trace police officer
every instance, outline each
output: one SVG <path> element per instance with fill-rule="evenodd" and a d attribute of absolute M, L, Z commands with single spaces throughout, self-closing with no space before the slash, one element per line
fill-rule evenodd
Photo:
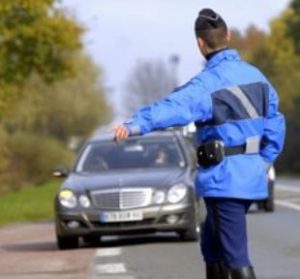
<path fill-rule="evenodd" d="M 225 22 L 220 15 L 210 9 L 202 9 L 195 22 L 195 31 L 198 47 L 207 61 L 203 70 L 183 86 L 176 89 L 164 99 L 142 108 L 134 115 L 130 122 L 114 127 L 115 140 L 122 140 L 131 135 L 142 134 L 172 126 L 185 125 L 192 122 L 197 124 L 197 136 L 199 143 L 198 154 L 199 168 L 196 178 L 196 184 L 197 194 L 204 198 L 207 211 L 207 216 L 201 232 L 201 248 L 206 266 L 206 279 L 252 279 L 256 278 L 248 253 L 246 225 L 246 214 L 253 201 L 266 198 L 268 194 L 267 187 L 267 169 L 275 160 L 282 150 L 285 133 L 285 123 L 284 118 L 278 110 L 278 97 L 275 89 L 266 78 L 258 69 L 242 60 L 236 50 L 227 48 L 230 35 Z"/>

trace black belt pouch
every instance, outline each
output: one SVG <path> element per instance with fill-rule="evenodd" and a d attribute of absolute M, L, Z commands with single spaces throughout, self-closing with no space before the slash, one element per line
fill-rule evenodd
<path fill-rule="evenodd" d="M 225 155 L 225 151 L 223 142 L 215 140 L 214 140 L 201 145 L 197 148 L 197 152 L 198 164 L 203 167 L 207 167 L 219 164 L 223 160 Z"/>

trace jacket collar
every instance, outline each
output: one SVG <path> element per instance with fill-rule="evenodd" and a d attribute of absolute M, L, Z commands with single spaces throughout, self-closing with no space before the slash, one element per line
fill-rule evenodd
<path fill-rule="evenodd" d="M 209 69 L 214 67 L 218 64 L 224 60 L 241 60 L 241 59 L 238 52 L 234 49 L 225 49 L 215 54 L 207 63 L 205 67 L 205 69 Z"/>
<path fill-rule="evenodd" d="M 227 49 L 229 48 L 223 48 L 212 52 L 205 56 L 206 60 L 208 61 L 214 56 L 218 53 Z"/>

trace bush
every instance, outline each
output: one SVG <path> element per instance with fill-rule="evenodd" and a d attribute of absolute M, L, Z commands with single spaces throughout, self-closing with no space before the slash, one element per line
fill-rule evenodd
<path fill-rule="evenodd" d="M 8 190 L 9 186 L 8 185 L 9 175 L 7 171 L 8 169 L 8 148 L 6 143 L 7 141 L 7 135 L 5 131 L 0 127 L 0 192 L 4 192 L 4 191 Z"/>
<path fill-rule="evenodd" d="M 49 180 L 52 170 L 59 165 L 69 166 L 73 158 L 73 153 L 65 147 L 62 143 L 55 139 L 34 134 L 24 133 L 17 133 L 10 136 L 8 143 L 9 153 L 10 153 L 9 164 L 9 170 L 11 175 L 10 182 L 12 188 L 17 189 L 26 184 L 40 184 Z"/>

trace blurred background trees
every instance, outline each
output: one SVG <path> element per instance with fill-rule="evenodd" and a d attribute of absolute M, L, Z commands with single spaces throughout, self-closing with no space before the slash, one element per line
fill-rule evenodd
<path fill-rule="evenodd" d="M 132 71 L 128 79 L 125 90 L 124 99 L 124 104 L 126 112 L 126 116 L 129 117 L 139 108 L 143 106 L 158 100 L 164 97 L 176 87 L 178 86 L 177 73 L 177 69 L 179 62 L 179 57 L 176 55 L 172 55 L 169 59 L 168 64 L 163 60 L 158 60 L 138 61 Z"/>
<path fill-rule="evenodd" d="M 51 170 L 59 164 L 69 164 L 73 157 L 73 153 L 68 147 L 71 139 L 77 138 L 81 139 L 86 137 L 98 126 L 108 121 L 110 117 L 109 111 L 101 81 L 101 71 L 84 52 L 81 39 L 84 29 L 80 24 L 58 5 L 56 0 L 13 0 L 0 2 L 0 148 L 0 192 L 12 189 L 16 189 L 31 183 L 42 183 L 49 179 Z"/>

